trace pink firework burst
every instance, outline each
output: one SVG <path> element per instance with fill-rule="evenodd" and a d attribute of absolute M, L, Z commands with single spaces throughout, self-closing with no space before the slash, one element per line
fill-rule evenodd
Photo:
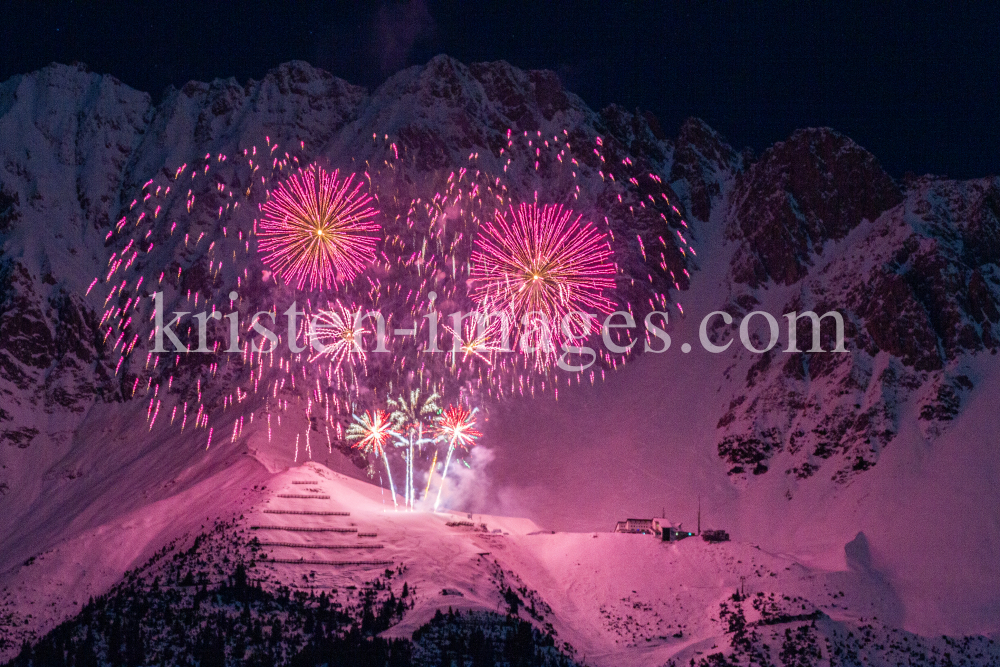
<path fill-rule="evenodd" d="M 377 211 L 370 205 L 373 197 L 361 191 L 362 182 L 354 183 L 354 175 L 340 180 L 339 171 L 327 172 L 314 164 L 294 174 L 272 192 L 267 202 L 261 205 L 262 216 L 259 221 L 259 247 L 263 262 L 286 282 L 301 289 L 308 283 L 310 289 L 333 287 L 338 282 L 349 282 L 374 260 L 378 232 L 382 229 L 374 219 Z"/>
<path fill-rule="evenodd" d="M 438 436 L 447 440 L 451 446 L 459 446 L 467 450 L 482 435 L 475 427 L 475 410 L 471 411 L 461 406 L 448 406 L 439 418 L 437 429 Z"/>
<path fill-rule="evenodd" d="M 512 205 L 507 214 L 497 210 L 494 220 L 482 224 L 471 258 L 471 277 L 476 283 L 471 297 L 480 305 L 488 303 L 504 304 L 517 325 L 527 315 L 542 316 L 556 332 L 567 313 L 575 311 L 607 313 L 613 310 L 613 304 L 604 294 L 615 287 L 614 277 L 616 269 L 606 236 L 589 223 L 581 223 L 582 216 L 573 217 L 573 212 L 560 205 L 521 204 L 516 210 Z"/>
<path fill-rule="evenodd" d="M 390 468 L 385 448 L 385 444 L 390 438 L 398 435 L 391 427 L 391 421 L 388 413 L 382 410 L 375 410 L 365 413 L 361 416 L 354 415 L 354 421 L 347 430 L 346 436 L 348 440 L 358 440 L 352 447 L 358 449 L 366 455 L 374 453 L 377 457 L 381 456 L 387 475 L 394 506 L 398 506 Z"/>
<path fill-rule="evenodd" d="M 379 457 L 385 454 L 385 444 L 391 436 L 397 435 L 392 429 L 388 414 L 382 410 L 374 410 L 355 417 L 355 421 L 350 425 L 346 436 L 348 440 L 358 440 L 352 447 L 360 450 L 365 454 L 374 454 Z"/>
<path fill-rule="evenodd" d="M 368 331 L 360 324 L 360 309 L 334 303 L 319 311 L 314 317 L 308 318 L 305 325 L 312 350 L 309 361 L 325 360 L 329 362 L 327 369 L 328 382 L 335 378 L 339 381 L 342 379 L 342 366 L 352 367 L 359 366 L 366 371 L 366 352 L 361 343 L 361 336 Z"/>
<path fill-rule="evenodd" d="M 449 406 L 443 413 L 439 419 L 437 427 L 438 436 L 449 441 L 449 445 L 436 500 L 434 506 L 435 512 L 440 504 L 444 483 L 456 445 L 468 450 L 482 434 L 475 427 L 475 409 L 471 411 L 461 406 Z"/>

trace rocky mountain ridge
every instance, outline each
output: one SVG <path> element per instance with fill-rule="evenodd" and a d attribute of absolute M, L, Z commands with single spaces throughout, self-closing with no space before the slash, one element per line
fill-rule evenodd
<path fill-rule="evenodd" d="M 839 309 L 847 318 L 849 353 L 846 357 L 794 355 L 775 363 L 776 349 L 752 361 L 744 382 L 734 383 L 731 409 L 718 417 L 719 453 L 736 474 L 765 471 L 774 451 L 800 453 L 796 476 L 812 475 L 831 455 L 843 456 L 839 477 L 870 467 L 893 437 L 896 395 L 923 391 L 928 435 L 952 417 L 975 382 L 960 370 L 962 356 L 997 350 L 1000 186 L 996 178 L 962 182 L 926 177 L 899 184 L 881 169 L 875 157 L 846 137 L 827 129 L 802 130 L 756 157 L 737 152 L 701 120 L 687 120 L 675 140 L 668 140 L 654 117 L 613 106 L 595 114 L 547 72 L 523 72 L 502 62 L 465 65 L 443 56 L 398 74 L 372 93 L 302 63 L 283 64 L 260 81 L 193 83 L 167 93 L 159 105 L 109 77 L 58 64 L 0 85 L 0 134 L 4 139 L 4 172 L 0 184 L 0 229 L 4 234 L 3 330 L 4 442 L 24 448 L 40 433 L 68 431 L 39 421 L 37 413 L 82 414 L 95 396 L 120 401 L 126 392 L 116 384 L 96 329 L 96 305 L 82 300 L 88 278 L 99 273 L 109 251 L 100 241 L 140 183 L 168 163 L 250 142 L 247 132 L 304 141 L 361 159 L 374 156 L 367 134 L 393 136 L 413 154 L 416 172 L 448 169 L 471 152 L 482 152 L 484 165 L 499 173 L 506 131 L 566 130 L 571 140 L 604 137 L 609 173 L 629 178 L 628 170 L 661 175 L 691 221 L 693 237 L 708 237 L 707 225 L 721 224 L 733 252 L 728 266 L 696 266 L 692 257 L 669 256 L 671 275 L 685 268 L 728 276 L 730 294 L 718 303 L 736 316 L 756 308 L 770 287 L 798 287 L 781 312 Z M 519 160 L 505 173 L 512 189 L 544 188 L 547 168 Z M 661 232 L 658 217 L 628 215 L 604 202 L 623 234 Z M 852 248 L 828 262 L 823 248 L 850 235 Z M 681 276 L 675 295 L 680 302 L 688 282 Z M 835 410 L 827 400 L 848 395 Z M 811 335 L 802 321 L 800 341 Z"/>

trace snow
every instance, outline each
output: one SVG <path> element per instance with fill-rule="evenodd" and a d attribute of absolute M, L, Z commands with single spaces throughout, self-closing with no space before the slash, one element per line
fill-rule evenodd
<path fill-rule="evenodd" d="M 547 532 L 530 520 L 492 515 L 394 511 L 384 490 L 313 462 L 272 473 L 247 458 L 166 499 L 152 503 L 52 546 L 31 563 L 4 573 L 3 608 L 31 620 L 31 628 L 41 632 L 119 579 L 123 570 L 139 565 L 172 538 L 199 533 L 216 518 L 240 517 L 240 525 L 348 529 L 342 533 L 254 529 L 259 540 L 303 546 L 266 546 L 271 558 L 321 563 L 265 563 L 277 581 L 319 590 L 359 586 L 384 569 L 402 567 L 402 578 L 414 592 L 416 605 L 386 636 L 407 637 L 440 609 L 505 611 L 504 586 L 520 590 L 526 605 L 535 602 L 541 627 L 550 622 L 559 642 L 568 642 L 591 665 L 648 665 L 724 645 L 726 640 L 717 617 L 718 606 L 742 586 L 747 595 L 772 592 L 801 597 L 836 621 L 858 623 L 874 618 L 895 621 L 899 605 L 872 570 L 820 568 L 746 543 L 707 544 L 696 537 L 668 544 L 649 536 L 593 532 Z M 366 550 L 310 548 L 305 545 L 377 546 Z M 349 512 L 349 516 L 278 513 L 274 512 Z M 352 566 L 322 564 L 329 561 L 350 561 Z M 322 496 L 318 500 L 280 496 Z M 302 574 L 314 573 L 304 585 Z M 197 508 L 213 507 L 208 515 Z"/>

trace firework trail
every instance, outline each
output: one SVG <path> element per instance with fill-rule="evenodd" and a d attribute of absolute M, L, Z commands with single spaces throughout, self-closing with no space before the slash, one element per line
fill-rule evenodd
<path fill-rule="evenodd" d="M 432 474 L 436 466 L 438 456 L 438 452 L 439 451 L 435 450 L 434 455 L 432 461 L 430 465 L 428 476 L 427 483 L 422 497 L 426 498 L 429 492 L 430 487 L 432 480 Z"/>
<path fill-rule="evenodd" d="M 406 496 L 408 505 L 411 510 L 415 507 L 414 448 L 420 449 L 425 444 L 433 444 L 435 438 L 425 436 L 425 426 L 430 427 L 434 416 L 441 412 L 437 401 L 441 398 L 437 391 L 424 396 L 419 389 L 413 389 L 408 395 L 388 399 L 388 404 L 394 409 L 390 416 L 391 424 L 397 431 L 397 441 L 407 448 L 406 460 L 407 466 Z"/>
<path fill-rule="evenodd" d="M 521 336 L 523 343 L 547 353 L 562 336 L 562 324 L 570 313 L 576 311 L 606 313 L 613 311 L 615 306 L 604 294 L 615 287 L 614 277 L 616 269 L 607 237 L 589 223 L 581 224 L 581 217 L 559 205 L 522 204 L 517 208 L 510 206 L 507 212 L 497 212 L 494 219 L 481 225 L 472 258 L 471 278 L 476 284 L 471 296 L 480 305 L 492 303 L 502 304 L 514 322 L 526 326 Z"/>
<path fill-rule="evenodd" d="M 440 417 L 437 427 L 437 433 L 440 438 L 448 440 L 449 445 L 439 488 L 434 506 L 434 512 L 438 509 L 441 499 L 442 491 L 452 455 L 457 445 L 467 450 L 482 434 L 475 429 L 475 416 L 477 409 L 470 411 L 466 408 L 461 406 L 449 406 Z"/>
<path fill-rule="evenodd" d="M 364 270 L 375 257 L 376 235 L 382 227 L 373 220 L 377 212 L 370 206 L 371 196 L 361 192 L 362 182 L 354 183 L 354 174 L 341 180 L 337 170 L 329 174 L 315 164 L 293 175 L 272 192 L 268 201 L 262 204 L 258 232 L 258 246 L 263 262 L 289 284 L 293 284 L 300 290 L 308 283 L 310 290 L 331 288 L 338 282 L 348 282 Z"/>
<path fill-rule="evenodd" d="M 353 447 L 358 449 L 366 455 L 374 453 L 378 457 L 382 458 L 390 485 L 391 494 L 393 498 L 394 508 L 398 509 L 398 505 L 390 468 L 385 448 L 386 441 L 391 437 L 399 435 L 392 430 L 389 417 L 385 411 L 377 410 L 365 413 L 361 416 L 353 415 L 354 421 L 348 428 L 346 436 L 348 440 L 357 440 Z"/>

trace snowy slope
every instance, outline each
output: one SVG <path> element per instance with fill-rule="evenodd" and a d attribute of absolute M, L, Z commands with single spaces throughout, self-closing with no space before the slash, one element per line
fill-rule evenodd
<path fill-rule="evenodd" d="M 139 565 L 176 535 L 196 535 L 210 527 L 215 517 L 236 521 L 235 533 L 248 530 L 264 549 L 253 575 L 275 587 L 281 585 L 312 591 L 348 591 L 362 587 L 383 570 L 396 570 L 412 592 L 413 607 L 383 636 L 408 638 L 444 607 L 459 611 L 508 611 L 510 590 L 521 600 L 518 614 L 554 634 L 558 645 L 582 663 L 597 665 L 649 665 L 727 651 L 732 640 L 718 613 L 738 589 L 754 604 L 744 604 L 747 621 L 759 623 L 760 633 L 777 632 L 817 619 L 828 637 L 873 622 L 877 634 L 891 635 L 901 609 L 881 577 L 858 560 L 865 550 L 856 544 L 850 568 L 826 569 L 802 564 L 791 556 L 774 554 L 753 545 L 738 543 L 708 544 L 697 538 L 665 544 L 650 536 L 601 533 L 564 533 L 541 530 L 530 521 L 485 515 L 393 511 L 385 491 L 311 463 L 271 475 L 238 464 L 167 502 L 156 503 L 117 522 L 64 542 L 17 571 L 4 592 L 4 613 L 31 619 L 32 629 L 44 631 L 113 579 L 115 568 Z M 177 515 L 186 506 L 200 505 L 212 496 L 213 518 Z M 885 658 L 881 648 L 872 655 Z"/>

